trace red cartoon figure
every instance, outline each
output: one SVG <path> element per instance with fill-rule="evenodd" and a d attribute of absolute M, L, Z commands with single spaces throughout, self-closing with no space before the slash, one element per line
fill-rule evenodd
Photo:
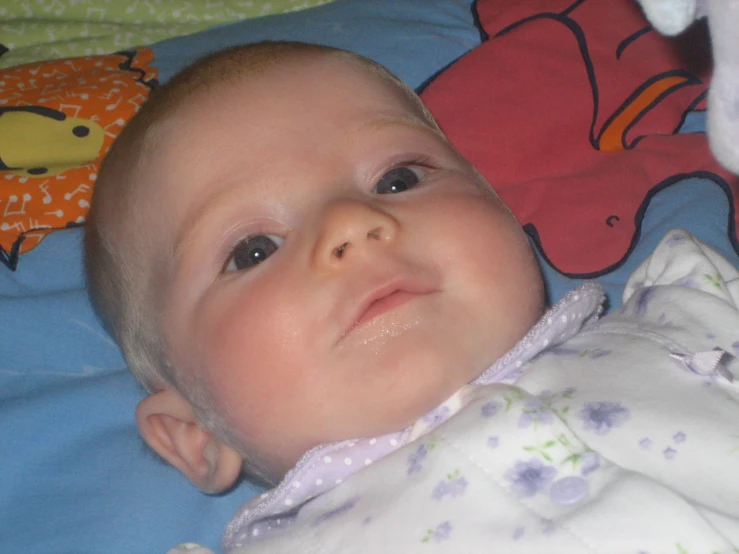
<path fill-rule="evenodd" d="M 638 238 L 640 218 L 654 192 L 692 175 L 708 178 L 721 185 L 736 203 L 739 179 L 722 169 L 712 157 L 703 133 L 678 133 L 690 111 L 703 109 L 710 73 L 709 40 L 699 27 L 678 40 L 661 37 L 648 25 L 637 3 L 629 0 L 522 0 L 512 2 L 477 0 L 478 19 L 489 38 L 461 59 L 430 84 L 422 96 L 451 140 L 497 189 L 555 268 L 571 276 L 594 276 L 611 270 L 622 261 Z"/>

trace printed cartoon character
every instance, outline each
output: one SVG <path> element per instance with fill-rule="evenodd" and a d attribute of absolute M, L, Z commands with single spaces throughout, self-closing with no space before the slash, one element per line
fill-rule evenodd
<path fill-rule="evenodd" d="M 39 177 L 59 174 L 69 169 L 95 161 L 99 157 L 104 137 L 104 130 L 98 123 L 89 119 L 70 117 L 58 110 L 42 106 L 21 106 L 9 108 L 0 108 L 0 170 L 12 171 L 16 175 L 31 177 Z"/>
<path fill-rule="evenodd" d="M 421 95 L 451 140 L 496 188 L 538 245 L 545 258 L 559 271 L 572 277 L 594 277 L 617 268 L 637 242 L 642 218 L 652 197 L 661 190 L 691 176 L 710 180 L 722 187 L 734 203 L 739 192 L 739 178 L 720 167 L 711 154 L 704 133 L 678 132 L 683 127 L 690 127 L 692 112 L 704 109 L 710 72 L 709 39 L 699 27 L 677 39 L 667 39 L 652 30 L 636 2 L 629 0 L 521 0 L 514 2 L 478 0 L 476 5 L 480 23 L 489 38 L 439 76 Z"/>
<path fill-rule="evenodd" d="M 121 129 L 147 97 L 157 74 L 149 65 L 153 58 L 152 51 L 143 47 L 136 52 L 48 61 L 8 68 L 0 71 L 0 261 L 12 270 L 16 268 L 21 255 L 35 247 L 50 231 L 83 224 L 86 215 L 99 162 Z"/>

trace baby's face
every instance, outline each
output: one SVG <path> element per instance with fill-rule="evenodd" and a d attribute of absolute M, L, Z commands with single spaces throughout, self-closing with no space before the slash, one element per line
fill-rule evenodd
<path fill-rule="evenodd" d="M 541 311 L 543 293 L 539 271 L 525 236 L 512 216 L 455 150 L 417 115 L 397 91 L 354 62 L 333 58 L 304 60 L 198 97 L 186 114 L 177 117 L 153 170 L 157 185 L 145 193 L 151 215 L 163 228 L 154 241 L 150 260 L 166 273 L 165 293 L 159 300 L 165 324 L 164 338 L 173 362 L 182 373 L 199 375 L 236 438 L 262 454 L 279 478 L 308 449 L 323 442 L 388 433 L 409 425 L 483 371 L 527 332 Z"/>

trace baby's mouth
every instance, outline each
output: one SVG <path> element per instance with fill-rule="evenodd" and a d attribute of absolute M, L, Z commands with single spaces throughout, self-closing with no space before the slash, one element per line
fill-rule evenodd
<path fill-rule="evenodd" d="M 377 289 L 367 296 L 360 304 L 350 325 L 342 335 L 341 341 L 355 330 L 368 324 L 378 317 L 410 302 L 421 296 L 433 293 L 436 289 L 408 280 L 398 280 Z"/>
<path fill-rule="evenodd" d="M 372 319 L 405 303 L 418 296 L 418 294 L 402 290 L 396 290 L 383 297 L 374 300 L 356 322 L 355 326 L 360 325 Z"/>

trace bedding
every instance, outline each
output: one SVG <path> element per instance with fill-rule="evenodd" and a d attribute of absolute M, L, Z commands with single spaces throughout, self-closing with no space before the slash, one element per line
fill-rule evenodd
<path fill-rule="evenodd" d="M 275 14 L 318 2 L 231 2 L 180 0 L 132 3 L 97 29 L 89 25 L 88 35 L 103 34 L 100 44 L 79 42 L 83 3 L 72 0 L 9 3 L 0 14 L 0 192 L 0 426 L 0 534 L 2 550 L 29 552 L 164 552 L 177 543 L 190 540 L 217 550 L 223 528 L 237 507 L 261 490 L 247 481 L 219 497 L 204 496 L 146 449 L 136 433 L 132 411 L 143 393 L 129 376 L 119 352 L 92 312 L 85 292 L 81 258 L 81 229 L 100 158 L 150 91 L 196 57 L 224 46 L 267 39 L 303 40 L 350 49 L 381 62 L 419 91 L 453 142 L 493 183 L 524 225 L 538 252 L 552 302 L 586 278 L 598 277 L 616 308 L 626 279 L 671 227 L 684 227 L 736 264 L 739 260 L 736 228 L 739 179 L 716 164 L 705 141 L 705 99 L 711 68 L 705 27 L 697 26 L 676 39 L 657 36 L 632 0 L 529 0 L 507 3 L 488 0 L 340 0 L 294 12 Z M 166 26 L 175 12 L 183 19 L 162 34 L 144 32 L 147 24 Z M 243 20 L 266 9 L 275 15 Z"/>
<path fill-rule="evenodd" d="M 327 3 L 332 0 L 272 0 L 268 1 L 236 0 L 179 1 L 135 0 L 128 2 L 112 2 L 108 0 L 44 0 L 32 2 L 25 0 L 7 0 L 0 8 L 0 30 L 4 54 L 0 59 L 0 67 L 9 67 L 43 60 L 104 54 L 131 47 L 143 46 L 176 36 L 181 36 L 246 18 L 289 12 Z"/>

